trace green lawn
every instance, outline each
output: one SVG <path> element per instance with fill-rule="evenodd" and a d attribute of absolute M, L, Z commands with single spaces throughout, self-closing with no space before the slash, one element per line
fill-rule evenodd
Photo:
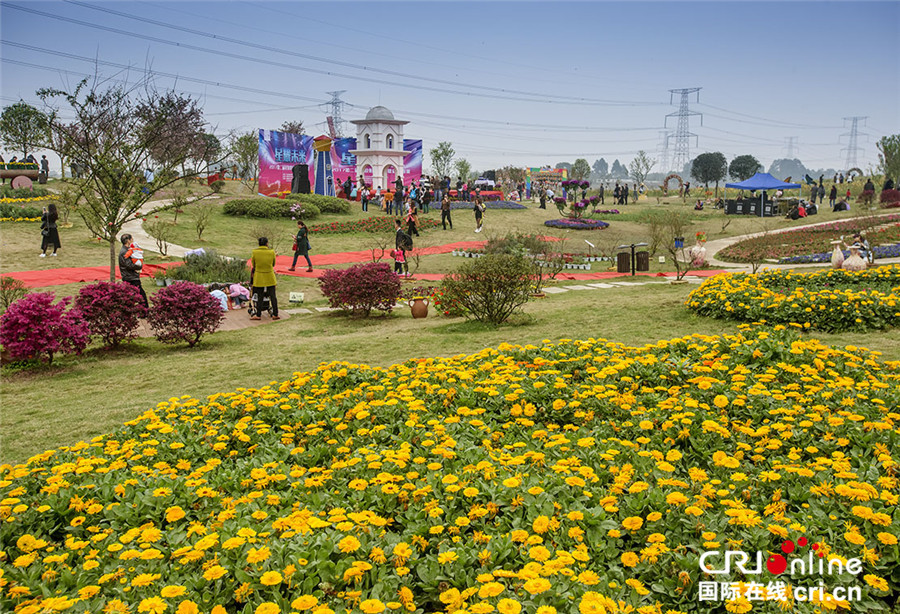
<path fill-rule="evenodd" d="M 514 323 L 495 329 L 457 319 L 430 316 L 424 320 L 414 320 L 402 304 L 389 316 L 357 320 L 331 314 L 296 315 L 287 320 L 245 330 L 212 334 L 195 349 L 163 346 L 151 339 L 141 339 L 114 353 L 92 347 L 80 358 L 62 357 L 51 367 L 28 373 L 4 367 L 0 392 L 0 462 L 17 462 L 41 451 L 105 433 L 165 399 L 186 394 L 199 397 L 239 387 L 252 387 L 289 378 L 293 372 L 312 369 L 322 362 L 334 360 L 383 365 L 429 356 L 469 353 L 504 342 L 524 344 L 564 338 L 603 338 L 635 346 L 690 334 L 716 334 L 736 329 L 737 323 L 696 317 L 682 306 L 693 285 L 648 285 L 638 287 L 569 292 L 530 302 Z M 620 220 L 608 215 L 611 228 L 603 231 L 569 232 L 544 227 L 542 221 L 559 216 L 553 210 L 487 211 L 484 233 L 474 234 L 474 219 L 469 211 L 454 211 L 454 231 L 432 230 L 423 233 L 418 245 L 482 239 L 515 231 L 538 233 L 567 238 L 566 251 L 588 252 L 585 240 L 627 242 L 645 240 L 646 230 L 636 219 L 644 208 L 688 208 L 678 203 L 658 205 L 654 202 L 631 205 Z M 2 272 L 62 266 L 106 265 L 108 248 L 94 241 L 76 218 L 72 228 L 61 231 L 63 246 L 59 259 L 37 259 L 38 225 L 3 223 Z M 196 240 L 191 207 L 179 216 L 173 241 L 192 247 L 214 247 L 226 254 L 247 256 L 255 245 L 255 221 L 221 215 L 221 199 L 201 242 Z M 861 345 L 883 352 L 886 359 L 900 360 L 900 331 L 867 334 L 813 335 L 829 343 Z M 753 232 L 757 220 L 727 218 L 719 211 L 698 212 L 691 232 L 705 230 L 711 239 Z M 365 235 L 311 235 L 312 255 L 369 248 L 373 238 Z M 305 291 L 308 307 L 326 304 L 314 280 L 281 276 L 278 293 L 286 307 L 288 291 Z M 420 272 L 447 272 L 465 260 L 447 255 L 423 257 Z M 295 225 L 286 220 L 270 222 L 273 235 L 284 236 L 285 254 Z M 59 295 L 75 294 L 82 283 L 52 288 Z M 315 222 L 364 216 L 355 203 L 351 216 L 324 216 Z M 812 221 L 846 218 L 847 214 L 824 213 Z M 791 225 L 788 220 L 771 220 L 774 226 Z M 144 286 L 151 292 L 156 289 L 148 279 Z M 653 260 L 653 268 L 668 267 Z"/>

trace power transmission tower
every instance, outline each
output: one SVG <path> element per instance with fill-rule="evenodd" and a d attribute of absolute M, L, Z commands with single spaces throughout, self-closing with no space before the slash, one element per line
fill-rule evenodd
<path fill-rule="evenodd" d="M 690 132 L 689 127 L 689 117 L 693 115 L 699 115 L 702 123 L 702 114 L 689 110 L 689 95 L 697 94 L 696 101 L 699 102 L 699 91 L 703 88 L 670 89 L 670 104 L 673 104 L 675 94 L 680 94 L 680 103 L 678 111 L 666 115 L 666 126 L 669 117 L 677 117 L 678 119 L 675 135 L 675 150 L 671 166 L 679 173 L 690 160 L 690 146 L 689 142 L 692 137 L 696 139 L 697 135 Z"/>
<path fill-rule="evenodd" d="M 842 134 L 841 138 L 848 136 L 849 138 L 847 147 L 843 148 L 842 152 L 846 151 L 845 166 L 845 170 L 849 170 L 858 166 L 858 152 L 862 150 L 858 145 L 858 138 L 861 134 L 864 136 L 869 136 L 865 133 L 858 132 L 858 125 L 860 120 L 865 121 L 868 116 L 843 117 L 844 122 L 851 122 L 850 132 Z"/>
<path fill-rule="evenodd" d="M 668 130 L 659 130 L 660 139 L 660 143 L 658 147 L 659 155 L 659 170 L 662 172 L 667 174 L 671 170 L 669 167 L 669 140 L 672 135 L 672 132 Z"/>
<path fill-rule="evenodd" d="M 333 138 L 342 138 L 344 134 L 345 119 L 343 120 L 342 115 L 346 102 L 340 99 L 340 95 L 347 90 L 341 90 L 326 92 L 332 96 L 331 100 L 321 105 L 326 111 L 328 118 L 327 124 L 330 131 L 333 130 Z"/>
<path fill-rule="evenodd" d="M 786 159 L 794 159 L 795 155 L 795 148 L 799 149 L 797 146 L 798 136 L 791 136 L 789 137 L 784 137 L 787 142 L 785 147 L 786 151 Z"/>

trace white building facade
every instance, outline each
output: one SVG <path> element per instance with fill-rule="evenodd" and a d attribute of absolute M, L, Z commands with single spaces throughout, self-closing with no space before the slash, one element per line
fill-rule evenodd
<path fill-rule="evenodd" d="M 383 106 L 376 106 L 369 110 L 365 119 L 351 121 L 357 128 L 357 148 L 349 152 L 355 155 L 357 174 L 363 177 L 367 185 L 384 190 L 392 190 L 394 181 L 399 177 L 403 178 L 405 152 L 403 148 L 403 126 L 410 122 L 395 119 L 391 111 Z"/>

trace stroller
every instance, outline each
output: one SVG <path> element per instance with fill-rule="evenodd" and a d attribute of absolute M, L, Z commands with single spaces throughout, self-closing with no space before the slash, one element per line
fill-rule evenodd
<path fill-rule="evenodd" d="M 249 317 L 261 317 L 262 312 L 267 312 L 271 318 L 273 314 L 273 310 L 267 295 L 260 297 L 257 293 L 257 288 L 252 285 L 252 281 L 254 277 L 255 270 L 251 270 L 251 280 L 250 284 L 251 292 L 251 297 L 249 302 L 248 311 Z"/>

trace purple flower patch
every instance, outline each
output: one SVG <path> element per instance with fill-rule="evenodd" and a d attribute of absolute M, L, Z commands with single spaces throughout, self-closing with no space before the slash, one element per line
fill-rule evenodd
<path fill-rule="evenodd" d="M 609 224 L 599 220 L 565 218 L 549 220 L 544 222 L 545 226 L 557 228 L 584 230 L 591 230 L 608 228 Z"/>

